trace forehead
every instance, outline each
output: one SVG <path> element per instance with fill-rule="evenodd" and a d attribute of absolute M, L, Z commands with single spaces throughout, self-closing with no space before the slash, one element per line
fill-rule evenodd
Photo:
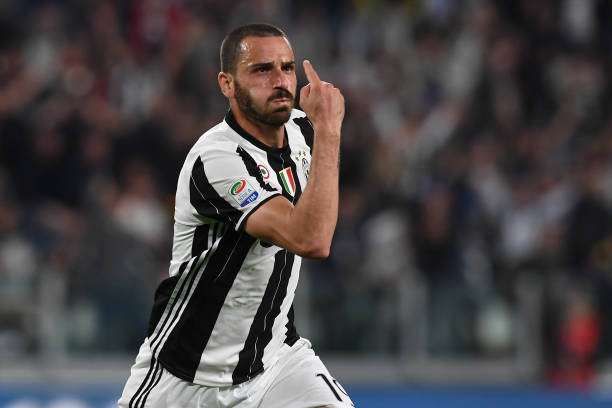
<path fill-rule="evenodd" d="M 239 51 L 238 65 L 249 65 L 257 63 L 280 61 L 294 61 L 294 53 L 286 37 L 254 37 L 250 36 L 243 39 L 240 44 Z"/>

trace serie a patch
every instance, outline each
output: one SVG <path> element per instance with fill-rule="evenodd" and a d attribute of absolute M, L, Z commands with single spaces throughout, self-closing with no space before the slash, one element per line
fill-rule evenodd
<path fill-rule="evenodd" d="M 232 182 L 228 190 L 229 195 L 231 196 L 240 207 L 244 207 L 257 200 L 259 195 L 258 191 L 255 189 L 247 179 L 238 179 Z"/>

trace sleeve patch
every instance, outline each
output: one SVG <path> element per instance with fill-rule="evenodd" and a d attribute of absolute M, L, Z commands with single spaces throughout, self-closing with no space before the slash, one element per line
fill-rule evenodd
<path fill-rule="evenodd" d="M 233 181 L 230 185 L 228 189 L 229 196 L 241 207 L 245 207 L 254 202 L 259 198 L 259 193 L 247 179 L 241 178 Z"/>

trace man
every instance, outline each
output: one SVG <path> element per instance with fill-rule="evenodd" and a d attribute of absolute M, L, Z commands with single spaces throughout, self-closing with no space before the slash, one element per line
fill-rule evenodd
<path fill-rule="evenodd" d="M 190 150 L 179 177 L 176 198 L 173 252 L 169 278 L 161 283 L 156 293 L 149 329 L 119 403 L 123 407 L 352 407 L 350 398 L 314 353 L 308 340 L 300 338 L 293 324 L 293 300 L 302 257 L 323 258 L 328 256 L 338 212 L 338 162 L 341 126 L 344 114 L 344 100 L 338 88 L 320 80 L 311 63 L 304 60 L 303 65 L 309 84 L 301 89 L 300 100 L 304 113 L 293 108 L 297 82 L 294 54 L 286 35 L 278 28 L 263 23 L 238 27 L 224 39 L 221 48 L 221 71 L 218 75 L 219 88 L 229 101 L 230 109 L 223 121 L 205 133 Z"/>

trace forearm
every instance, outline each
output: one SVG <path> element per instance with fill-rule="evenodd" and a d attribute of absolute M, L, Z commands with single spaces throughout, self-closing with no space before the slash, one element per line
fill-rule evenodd
<path fill-rule="evenodd" d="M 338 216 L 339 152 L 339 135 L 320 134 L 326 131 L 315 131 L 316 133 L 308 184 L 291 214 L 291 223 L 297 227 L 293 230 L 301 235 L 301 239 L 307 247 L 321 247 L 328 251 L 336 225 Z"/>
<path fill-rule="evenodd" d="M 344 99 L 340 91 L 331 84 L 321 81 L 313 67 L 307 60 L 303 64 L 309 84 L 300 90 L 300 103 L 313 125 L 315 134 L 311 165 L 308 183 L 295 207 L 285 198 L 274 198 L 259 208 L 246 222 L 246 231 L 253 236 L 273 243 L 299 255 L 314 258 L 324 258 L 328 256 L 338 216 L 339 162 L 340 134 L 344 113 Z"/>

